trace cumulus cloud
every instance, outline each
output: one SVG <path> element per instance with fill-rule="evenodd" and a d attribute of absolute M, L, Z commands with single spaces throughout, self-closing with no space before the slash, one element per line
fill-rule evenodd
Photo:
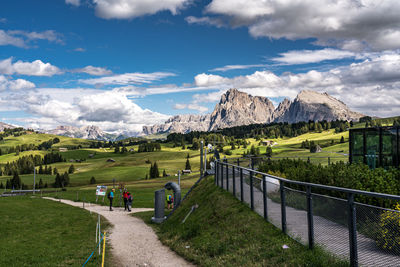
<path fill-rule="evenodd" d="M 17 91 L 3 94 L 0 100 L 0 110 L 3 110 L 4 104 L 7 109 L 14 108 L 32 114 L 31 118 L 22 118 L 20 121 L 25 123 L 28 127 L 32 127 L 44 129 L 52 129 L 59 125 L 67 125 L 80 126 L 95 125 L 108 132 L 132 134 L 132 135 L 140 133 L 143 126 L 153 124 L 164 122 L 169 116 L 146 109 L 143 109 L 133 102 L 124 94 L 111 91 L 107 91 L 92 89 L 78 89 L 41 88 L 21 93 Z M 1 75 L 0 77 L 0 87 L 1 85 Z"/>
<path fill-rule="evenodd" d="M 225 66 L 212 69 L 209 71 L 219 71 L 224 72 L 232 70 L 248 69 L 253 68 L 257 68 L 266 67 L 266 65 L 260 64 L 253 64 L 249 65 L 225 65 Z"/>
<path fill-rule="evenodd" d="M 333 45 L 345 49 L 371 49 L 379 51 L 400 48 L 400 2 L 396 0 L 377 1 L 369 0 L 358 1 L 348 0 L 323 0 L 319 1 L 307 0 L 296 1 L 276 0 L 255 0 L 251 1 L 241 0 L 213 0 L 204 10 L 209 14 L 214 14 L 230 20 L 231 26 L 247 26 L 251 35 L 255 37 L 266 37 L 276 39 L 285 38 L 291 40 L 316 38 L 319 45 Z"/>
<path fill-rule="evenodd" d="M 96 76 L 101 76 L 108 75 L 112 74 L 112 71 L 102 67 L 95 67 L 90 65 L 83 68 L 76 69 L 72 70 L 72 72 L 85 73 Z"/>
<path fill-rule="evenodd" d="M 0 75 L 0 91 L 7 90 L 7 89 L 12 90 L 17 90 L 30 89 L 35 88 L 35 84 L 29 81 L 22 79 L 11 80 L 4 76 L 5 75 Z"/>
<path fill-rule="evenodd" d="M 56 74 L 61 74 L 62 72 L 58 67 L 54 66 L 49 63 L 45 63 L 40 60 L 36 60 L 32 62 L 24 62 L 20 60 L 14 63 L 12 62 L 13 58 L 7 58 L 9 59 L 0 60 L 0 74 L 6 74 L 10 75 L 15 74 L 33 76 L 52 76 Z"/>
<path fill-rule="evenodd" d="M 186 104 L 179 103 L 175 104 L 173 108 L 178 110 L 187 109 L 191 110 L 195 110 L 201 113 L 204 113 L 208 111 L 208 108 L 204 106 L 199 105 L 199 104 L 192 103 Z"/>
<path fill-rule="evenodd" d="M 191 1 L 189 0 L 165 0 L 161 1 L 157 0 L 93 0 L 95 7 L 95 11 L 97 16 L 107 19 L 130 19 L 146 15 L 152 15 L 161 11 L 170 11 L 174 16 L 180 10 L 185 8 Z"/>
<path fill-rule="evenodd" d="M 80 4 L 80 0 L 65 0 L 65 3 L 68 4 L 76 6 L 79 6 Z"/>
<path fill-rule="evenodd" d="M 322 61 L 331 60 L 337 60 L 347 58 L 353 58 L 357 56 L 357 54 L 353 52 L 328 48 L 320 50 L 296 50 L 283 53 L 279 53 L 280 57 L 273 58 L 272 60 L 280 63 L 293 65 L 296 64 L 300 64 L 317 63 Z"/>
<path fill-rule="evenodd" d="M 152 73 L 128 73 L 98 78 L 88 79 L 83 79 L 79 80 L 81 83 L 93 85 L 122 85 L 150 83 L 154 81 L 157 81 L 170 76 L 175 76 L 175 74 L 168 72 L 156 72 Z"/>

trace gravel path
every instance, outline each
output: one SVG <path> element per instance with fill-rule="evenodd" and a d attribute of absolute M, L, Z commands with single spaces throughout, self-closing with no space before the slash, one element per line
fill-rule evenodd
<path fill-rule="evenodd" d="M 111 243 L 111 251 L 117 262 L 114 266 L 193 266 L 167 247 L 162 245 L 152 228 L 148 226 L 140 219 L 131 216 L 121 208 L 114 208 L 114 211 L 109 211 L 107 206 L 91 205 L 85 204 L 85 209 L 99 214 L 103 216 L 114 226 L 109 233 L 109 240 Z M 61 200 L 62 203 L 78 207 L 82 207 L 82 203 L 65 200 Z M 154 209 L 142 208 L 133 208 L 132 212 L 150 211 Z M 46 198 L 51 200 L 58 201 L 58 199 Z"/>

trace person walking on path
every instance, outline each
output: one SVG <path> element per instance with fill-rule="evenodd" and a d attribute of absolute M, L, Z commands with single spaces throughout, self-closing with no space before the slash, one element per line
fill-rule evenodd
<path fill-rule="evenodd" d="M 110 202 L 110 211 L 113 211 L 112 207 L 113 203 L 113 201 L 115 189 L 113 189 L 108 193 L 108 197 Z"/>
<path fill-rule="evenodd" d="M 127 192 L 127 200 L 128 212 L 131 212 L 132 202 L 133 202 L 133 198 L 131 194 L 132 193 Z"/>
<path fill-rule="evenodd" d="M 168 211 L 171 207 L 173 210 L 173 204 L 174 200 L 172 195 L 168 194 L 170 195 L 167 195 L 167 205 Z"/>
<path fill-rule="evenodd" d="M 130 210 L 128 208 L 128 203 L 127 205 L 128 199 L 128 191 L 125 189 L 124 188 L 123 195 L 124 206 L 125 210 L 124 208 L 125 212 L 126 210 Z"/>

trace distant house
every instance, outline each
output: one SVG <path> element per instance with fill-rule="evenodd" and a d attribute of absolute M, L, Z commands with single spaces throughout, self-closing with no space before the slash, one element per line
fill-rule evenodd
<path fill-rule="evenodd" d="M 107 162 L 115 162 L 115 160 L 111 158 L 107 159 Z"/>
<path fill-rule="evenodd" d="M 193 171 L 190 170 L 182 170 L 182 174 L 189 174 Z"/>
<path fill-rule="evenodd" d="M 273 146 L 277 144 L 277 143 L 271 140 L 262 140 L 260 143 L 261 145 L 266 146 Z"/>
<path fill-rule="evenodd" d="M 89 158 L 93 158 L 94 156 L 94 154 L 89 154 L 89 156 L 88 154 Z"/>
<path fill-rule="evenodd" d="M 68 148 L 64 148 L 60 147 L 59 150 L 59 152 L 67 152 L 68 150 Z"/>

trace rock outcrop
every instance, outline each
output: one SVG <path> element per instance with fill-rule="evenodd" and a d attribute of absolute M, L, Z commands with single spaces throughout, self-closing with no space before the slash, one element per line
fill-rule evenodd
<path fill-rule="evenodd" d="M 273 103 L 268 98 L 259 96 L 253 96 L 243 92 L 241 92 L 236 89 L 231 89 L 221 96 L 220 102 L 216 105 L 214 110 L 211 115 L 209 130 L 210 131 L 221 128 L 231 127 L 244 125 L 264 123 L 268 123 L 272 121 L 273 113 L 275 109 Z"/>
<path fill-rule="evenodd" d="M 169 119 L 163 124 L 158 124 L 151 126 L 143 126 L 143 133 L 146 135 L 170 132 L 185 133 L 193 131 L 207 131 L 209 127 L 210 121 L 210 114 L 204 115 L 194 115 L 187 114 L 183 115 L 178 115 L 174 116 Z"/>
<path fill-rule="evenodd" d="M 304 90 L 299 93 L 295 99 L 286 110 L 286 111 L 279 116 L 275 116 L 275 122 L 285 122 L 292 123 L 296 122 L 313 120 L 314 121 L 320 121 L 324 120 L 328 121 L 337 120 L 357 120 L 365 115 L 352 111 L 341 101 L 325 93 L 320 93 L 308 90 Z"/>

